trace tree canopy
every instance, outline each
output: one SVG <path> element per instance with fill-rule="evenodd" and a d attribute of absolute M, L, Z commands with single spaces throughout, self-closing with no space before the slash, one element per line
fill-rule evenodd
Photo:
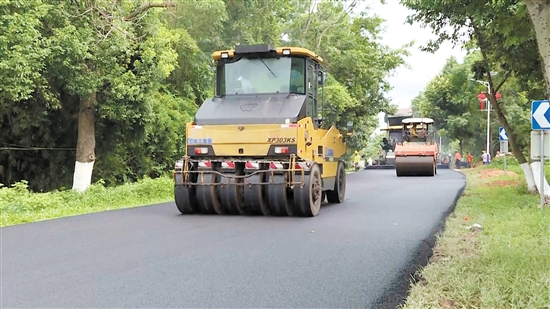
<path fill-rule="evenodd" d="M 528 126 L 530 100 L 547 98 L 550 92 L 549 72 L 548 65 L 550 61 L 550 39 L 547 34 L 550 18 L 550 2 L 529 0 L 484 0 L 474 1 L 422 0 L 401 0 L 402 4 L 415 11 L 409 18 L 409 22 L 419 22 L 432 28 L 438 39 L 428 43 L 424 50 L 435 51 L 442 42 L 449 41 L 476 51 L 465 69 L 469 69 L 469 78 L 484 81 L 490 85 L 485 94 L 495 110 L 497 124 L 503 126 L 507 133 L 512 150 L 525 173 L 529 188 L 532 192 L 534 186 L 533 175 L 527 164 Z M 475 122 L 465 111 L 447 107 L 444 113 L 448 113 L 448 133 L 459 140 L 470 133 L 468 128 Z M 447 92 L 460 89 L 461 74 L 456 72 L 439 81 L 433 80 L 424 92 L 429 93 L 431 87 L 436 88 L 453 76 L 460 79 L 442 88 Z M 417 104 L 423 103 L 434 106 L 442 106 L 443 97 L 447 98 L 447 94 L 431 98 L 422 97 L 417 99 Z M 461 130 L 454 132 L 452 127 L 463 126 Z M 496 94 L 502 92 L 502 100 L 497 100 Z M 456 105 L 464 107 L 463 103 Z"/>
<path fill-rule="evenodd" d="M 383 21 L 368 11 L 358 12 L 355 1 L 244 0 L 172 1 L 84 1 L 32 0 L 28 1 L 0 1 L 0 141 L 0 163 L 4 168 L 2 183 L 7 184 L 26 179 L 33 190 L 49 190 L 71 186 L 75 156 L 80 157 L 82 162 L 95 161 L 93 180 L 104 179 L 107 184 L 116 184 L 136 180 L 145 176 L 156 177 L 170 170 L 176 159 L 185 153 L 185 123 L 190 120 L 202 102 L 214 93 L 214 69 L 211 54 L 214 50 L 233 48 L 238 44 L 296 45 L 310 49 L 325 58 L 328 81 L 325 90 L 325 119 L 334 118 L 341 130 L 349 120 L 354 121 L 357 134 L 349 142 L 350 147 L 359 149 L 366 145 L 368 137 L 377 124 L 376 114 L 393 108 L 386 95 L 390 88 L 387 79 L 396 68 L 404 64 L 403 57 L 407 55 L 407 46 L 394 50 L 380 43 Z"/>

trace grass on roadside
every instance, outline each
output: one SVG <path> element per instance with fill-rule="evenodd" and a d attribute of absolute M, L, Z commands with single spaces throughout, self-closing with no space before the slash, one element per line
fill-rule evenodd
<path fill-rule="evenodd" d="M 502 170 L 486 167 L 462 170 L 467 178 L 467 187 L 454 212 L 447 220 L 445 230 L 438 238 L 430 263 L 420 273 L 420 281 L 412 285 L 406 304 L 402 308 L 533 308 L 550 308 L 550 212 L 548 208 L 541 210 L 538 206 L 538 195 L 528 193 L 524 178 L 517 163 L 509 168 L 505 177 Z M 476 223 L 481 224 L 482 230 L 466 228 Z"/>
<path fill-rule="evenodd" d="M 137 182 L 109 188 L 105 187 L 102 181 L 91 185 L 89 189 L 83 193 L 78 193 L 71 190 L 42 193 L 33 193 L 28 191 L 26 181 L 19 182 L 10 187 L 0 187 L 0 227 L 32 222 L 81 214 L 146 205 L 171 201 L 173 197 L 173 179 L 167 176 L 154 179 L 146 178 Z"/>

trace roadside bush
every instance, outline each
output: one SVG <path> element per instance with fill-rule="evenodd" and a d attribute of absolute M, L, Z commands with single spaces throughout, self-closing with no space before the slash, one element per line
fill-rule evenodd
<path fill-rule="evenodd" d="M 14 183 L 11 187 L 0 187 L 0 226 L 5 226 L 88 213 L 146 205 L 170 201 L 173 197 L 173 182 L 171 177 L 163 176 L 155 179 L 145 178 L 134 183 L 129 183 L 114 187 L 106 187 L 104 181 L 100 180 L 90 186 L 87 191 L 80 193 L 70 190 L 59 190 L 43 193 L 34 193 L 30 191 L 26 180 Z"/>

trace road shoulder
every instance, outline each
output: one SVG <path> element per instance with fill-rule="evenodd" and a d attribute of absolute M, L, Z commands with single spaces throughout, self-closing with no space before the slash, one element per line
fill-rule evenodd
<path fill-rule="evenodd" d="M 467 186 L 454 211 L 446 221 L 444 233 L 439 236 L 428 265 L 417 273 L 403 309 L 418 308 L 543 308 L 550 303 L 548 268 L 550 264 L 549 248 L 550 218 L 548 209 L 541 210 L 537 208 L 538 195 L 529 194 L 526 189 L 525 181 L 519 168 L 509 170 L 505 176 L 502 170 L 485 167 L 458 171 L 467 176 Z"/>

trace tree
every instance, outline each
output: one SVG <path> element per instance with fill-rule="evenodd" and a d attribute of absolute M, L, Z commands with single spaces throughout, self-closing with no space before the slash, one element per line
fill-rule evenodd
<path fill-rule="evenodd" d="M 357 1 L 324 1 L 312 3 L 307 1 L 294 1 L 295 5 L 300 8 L 300 13 L 292 16 L 288 32 L 289 44 L 303 46 L 316 52 L 326 61 L 325 68 L 331 74 L 326 87 L 326 100 L 331 105 L 327 110 L 332 110 L 337 115 L 336 120 L 337 125 L 341 130 L 345 129 L 346 123 L 350 120 L 354 121 L 355 131 L 354 136 L 348 140 L 348 147 L 355 149 L 361 149 L 365 147 L 370 135 L 376 127 L 378 121 L 377 116 L 379 112 L 383 112 L 393 109 L 385 95 L 391 88 L 386 79 L 396 68 L 404 64 L 403 56 L 408 55 L 407 48 L 408 44 L 399 49 L 393 50 L 379 43 L 383 20 L 377 17 L 368 16 L 367 12 L 362 12 L 356 16 L 352 16 Z"/>
<path fill-rule="evenodd" d="M 433 118 L 436 130 L 443 129 L 447 137 L 458 140 L 460 153 L 464 153 L 465 149 L 465 145 L 470 145 L 472 141 L 480 131 L 480 119 L 476 107 L 472 103 L 475 99 L 471 94 L 475 86 L 468 79 L 468 75 L 471 62 L 475 60 L 476 54 L 466 56 L 466 62 L 461 64 L 454 57 L 450 57 L 447 61 L 440 74 L 434 77 L 427 85 L 424 91 L 412 101 L 420 113 L 420 116 Z"/>
<path fill-rule="evenodd" d="M 537 44 L 537 49 L 542 60 L 540 63 L 542 72 L 546 83 L 546 97 L 550 99 L 550 37 L 547 32 L 550 28 L 550 0 L 525 0 L 529 15 L 535 31 Z"/>
<path fill-rule="evenodd" d="M 0 160 L 7 165 L 9 171 L 32 181 L 35 188 L 50 188 L 59 182 L 70 168 L 67 164 L 69 152 L 54 152 L 76 146 L 76 158 L 73 187 L 78 190 L 84 190 L 91 182 L 92 170 L 96 157 L 96 135 L 102 136 L 102 144 L 110 148 L 120 146 L 119 137 L 124 134 L 126 145 L 131 145 L 133 141 L 146 139 L 146 124 L 151 122 L 157 116 L 151 114 L 153 93 L 158 92 L 161 85 L 160 80 L 166 77 L 174 68 L 176 56 L 170 44 L 178 39 L 158 23 L 158 14 L 149 14 L 151 8 L 168 6 L 169 2 L 118 2 L 104 1 L 84 2 L 51 0 L 47 1 L 36 0 L 22 6 L 12 2 L 1 3 L 2 18 L 10 18 L 29 24 L 17 27 L 17 23 L 2 23 L 3 50 L 11 50 L 11 57 L 4 58 L 2 77 L 10 76 L 9 70 L 19 69 L 18 75 L 12 75 L 13 83 L 21 85 L 6 92 L 1 101 L 2 109 L 2 140 L 18 147 L 16 156 L 2 154 Z M 20 37 L 20 29 L 25 29 L 26 36 Z M 17 61 L 21 64 L 11 63 L 6 61 Z M 40 150 L 31 153 L 38 146 Z"/>
<path fill-rule="evenodd" d="M 215 83 L 211 54 L 215 50 L 233 48 L 238 44 L 300 45 L 321 54 L 325 59 L 328 81 L 325 87 L 325 125 L 331 118 L 342 131 L 349 119 L 354 121 L 356 134 L 348 140 L 348 147 L 361 149 L 377 124 L 376 113 L 393 108 L 385 94 L 391 88 L 386 79 L 396 67 L 403 64 L 404 49 L 393 50 L 379 43 L 382 20 L 364 13 L 358 14 L 344 1 L 257 0 L 121 1 L 84 1 L 30 0 L 25 2 L 0 1 L 0 47 L 4 55 L 0 60 L 0 141 L 0 165 L 5 166 L 7 184 L 24 179 L 29 180 L 30 189 L 41 191 L 72 186 L 77 190 L 83 190 L 93 181 L 103 180 L 108 185 L 133 181 L 145 176 L 155 177 L 164 174 L 185 151 L 185 123 L 191 119 L 202 102 L 213 94 Z"/>
<path fill-rule="evenodd" d="M 516 131 L 510 126 L 506 116 L 494 96 L 510 76 L 526 79 L 532 79 L 540 76 L 540 70 L 533 72 L 533 66 L 540 62 L 533 52 L 536 48 L 533 29 L 529 22 L 525 6 L 520 0 L 486 1 L 471 1 L 467 3 L 461 3 L 457 1 L 435 0 L 401 0 L 402 4 L 417 12 L 409 18 L 409 22 L 418 21 L 430 26 L 439 38 L 429 43 L 425 50 L 431 51 L 437 49 L 441 42 L 449 40 L 456 44 L 477 45 L 483 57 L 474 67 L 474 77 L 479 79 L 485 76 L 489 84 L 490 91 L 488 98 L 495 110 L 501 124 L 507 131 L 511 147 L 526 177 L 529 190 L 534 192 L 535 186 L 533 175 L 526 158 L 516 141 Z M 489 73 L 493 71 L 503 72 L 495 78 Z"/>
<path fill-rule="evenodd" d="M 546 86 L 546 98 L 550 100 L 550 38 L 549 34 L 550 24 L 550 0 L 524 0 L 527 7 L 532 25 L 535 31 L 538 53 L 540 57 L 540 66 L 542 74 L 543 74 Z M 545 188 L 544 192 L 547 197 L 550 196 L 547 183 L 541 184 L 536 182 L 540 177 L 535 177 L 535 182 L 539 185 L 539 193 L 541 190 L 540 188 Z M 533 173 L 539 176 L 540 170 L 540 162 L 534 162 L 532 165 Z"/>

